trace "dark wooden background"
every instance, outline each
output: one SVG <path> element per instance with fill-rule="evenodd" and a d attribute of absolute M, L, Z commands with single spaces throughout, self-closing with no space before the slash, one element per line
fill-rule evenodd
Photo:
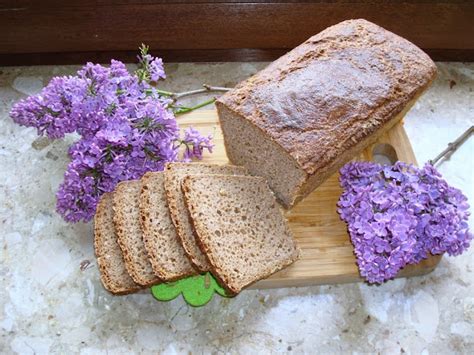
<path fill-rule="evenodd" d="M 102 62 L 107 62 L 112 58 L 134 61 L 138 46 L 143 42 L 150 45 L 153 53 L 162 57 L 167 61 L 239 61 L 272 60 L 328 26 L 350 18 L 366 18 L 412 41 L 425 50 L 436 60 L 474 61 L 474 1 L 260 1 L 162 0 L 76 0 L 10 1 L 0 0 L 0 65 L 13 65 L 81 63 L 87 60 Z"/>

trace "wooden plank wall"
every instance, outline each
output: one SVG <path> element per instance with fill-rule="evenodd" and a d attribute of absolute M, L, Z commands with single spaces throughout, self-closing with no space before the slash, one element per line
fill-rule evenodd
<path fill-rule="evenodd" d="M 57 63 L 78 63 L 90 60 L 104 62 L 113 57 L 132 61 L 141 42 L 149 44 L 154 53 L 162 56 L 168 61 L 231 61 L 272 60 L 297 45 L 312 35 L 331 25 L 350 18 L 366 18 L 412 41 L 425 50 L 436 60 L 474 60 L 474 1 L 321 1 L 215 1 L 191 0 L 187 1 L 139 0 L 72 0 L 68 1 L 50 0 L 16 0 L 0 0 L 0 65 L 42 64 Z"/>

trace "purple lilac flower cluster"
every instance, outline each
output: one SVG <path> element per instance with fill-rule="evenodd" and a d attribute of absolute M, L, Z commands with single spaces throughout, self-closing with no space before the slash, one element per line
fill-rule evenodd
<path fill-rule="evenodd" d="M 14 121 L 21 125 L 37 128 L 38 134 L 54 139 L 62 138 L 68 133 L 76 132 L 82 137 L 69 148 L 70 161 L 57 194 L 57 210 L 68 222 L 88 221 L 93 217 L 98 200 L 103 193 L 112 191 L 119 181 L 140 178 L 145 172 L 162 170 L 166 162 L 179 160 L 179 148 L 184 145 L 184 155 L 182 159 L 187 161 L 193 158 L 201 159 L 204 149 L 212 151 L 211 136 L 201 136 L 194 128 L 187 128 L 181 140 L 177 123 L 173 113 L 169 108 L 171 101 L 166 96 L 161 96 L 152 84 L 165 77 L 162 61 L 149 55 L 146 47 L 142 47 L 142 54 L 139 58 L 139 69 L 134 73 L 130 73 L 122 62 L 112 60 L 110 67 L 89 63 L 80 70 L 76 76 L 56 77 L 37 95 L 28 97 L 14 105 L 10 114 Z"/>
<path fill-rule="evenodd" d="M 466 198 L 459 190 L 448 185 L 435 168 L 427 163 L 422 169 L 400 162 L 392 166 L 378 164 L 370 162 L 352 162 L 345 165 L 340 172 L 340 181 L 343 191 L 338 203 L 338 211 L 341 217 L 347 224 L 361 276 L 371 283 L 381 283 L 392 278 L 406 265 L 418 263 L 430 254 L 441 254 L 446 252 L 450 255 L 458 255 L 468 248 L 472 237 L 468 229 L 469 206 Z"/>

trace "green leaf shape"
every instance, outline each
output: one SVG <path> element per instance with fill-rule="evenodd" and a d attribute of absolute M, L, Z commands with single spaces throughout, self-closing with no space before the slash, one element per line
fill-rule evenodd
<path fill-rule="evenodd" d="M 209 302 L 215 293 L 216 293 L 223 297 L 229 297 L 231 296 L 216 280 L 209 272 L 205 274 L 188 277 L 174 282 L 164 283 L 150 287 L 152 294 L 158 301 L 169 301 L 182 294 L 185 301 L 190 305 L 194 307 L 198 307 L 203 306 Z"/>

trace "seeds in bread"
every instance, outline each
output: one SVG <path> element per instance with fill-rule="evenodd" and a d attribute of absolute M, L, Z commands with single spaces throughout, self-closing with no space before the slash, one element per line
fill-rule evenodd
<path fill-rule="evenodd" d="M 202 163 L 170 163 L 166 165 L 165 176 L 165 188 L 171 217 L 175 226 L 184 249 L 195 268 L 202 272 L 210 271 L 210 266 L 205 256 L 202 252 L 197 244 L 195 235 L 187 208 L 184 200 L 184 196 L 181 187 L 181 183 L 185 176 L 192 174 L 212 174 L 235 175 L 243 175 L 247 174 L 246 168 L 230 165 L 204 164 Z"/>
<path fill-rule="evenodd" d="M 99 201 L 94 219 L 94 232 L 95 236 L 94 241 L 95 252 L 99 268 L 101 281 L 105 289 L 114 294 L 119 295 L 131 293 L 138 291 L 142 287 L 135 283 L 128 273 L 126 269 L 121 249 L 118 244 L 113 222 L 113 193 L 105 193 Z"/>
<path fill-rule="evenodd" d="M 197 274 L 186 254 L 178 238 L 176 229 L 171 219 L 168 207 L 164 185 L 164 172 L 148 172 L 141 179 L 142 183 L 140 201 L 140 222 L 143 234 L 143 240 L 154 272 L 164 281 L 171 281 Z"/>
<path fill-rule="evenodd" d="M 160 282 L 159 278 L 154 274 L 143 240 L 140 224 L 139 202 L 141 186 L 141 182 L 136 180 L 120 182 L 116 187 L 113 200 L 114 222 L 119 244 L 122 250 L 127 270 L 130 275 L 135 282 L 143 286 L 150 286 Z"/>
<path fill-rule="evenodd" d="M 293 237 L 286 220 L 265 180 L 259 177 L 214 175 L 189 175 L 183 181 L 183 189 L 186 203 L 190 212 L 198 240 L 203 251 L 207 255 L 213 273 L 227 289 L 234 293 L 238 293 L 245 287 L 293 263 L 299 257 L 299 249 Z"/>

